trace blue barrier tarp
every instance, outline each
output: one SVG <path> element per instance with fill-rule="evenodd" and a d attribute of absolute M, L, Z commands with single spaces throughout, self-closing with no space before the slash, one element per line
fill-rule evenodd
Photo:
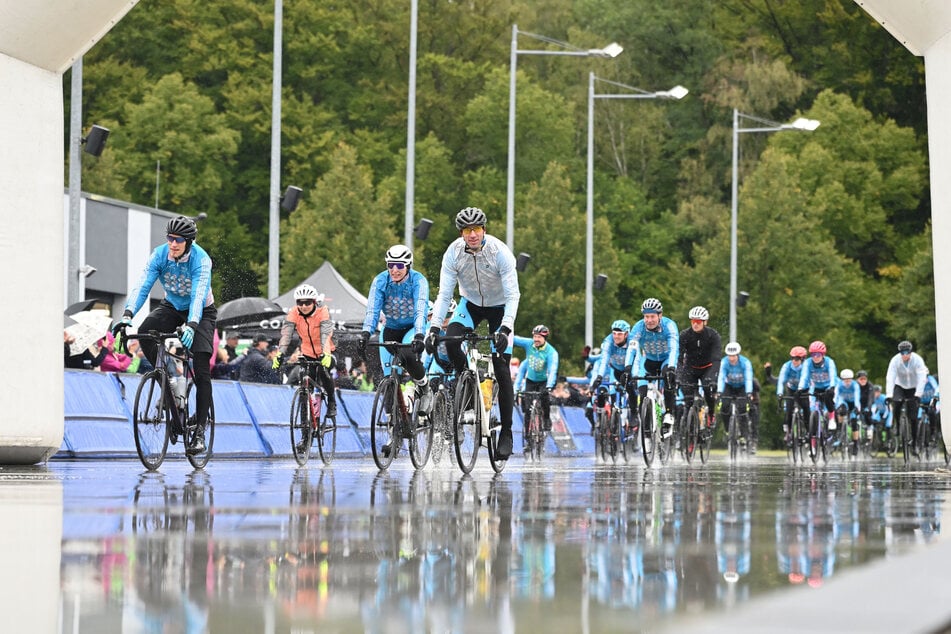
<path fill-rule="evenodd" d="M 135 448 L 129 411 L 122 398 L 117 381 L 114 374 L 79 370 L 65 370 L 64 375 L 64 441 L 60 452 L 73 457 L 90 454 L 103 455 L 135 456 Z"/>

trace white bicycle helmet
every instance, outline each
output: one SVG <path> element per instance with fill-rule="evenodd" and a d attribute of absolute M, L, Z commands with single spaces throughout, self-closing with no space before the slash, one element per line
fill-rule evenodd
<path fill-rule="evenodd" d="M 641 311 L 642 309 L 642 314 L 655 313 L 662 313 L 663 311 L 662 303 L 658 299 L 654 298 L 647 298 L 642 304 Z"/>
<path fill-rule="evenodd" d="M 398 244 L 390 247 L 385 254 L 385 259 L 386 263 L 397 262 L 404 263 L 407 267 L 411 267 L 413 263 L 413 254 L 410 248 L 402 244 Z"/>
<path fill-rule="evenodd" d="M 727 356 L 734 355 L 739 355 L 741 351 L 741 345 L 737 342 L 729 342 L 725 348 L 725 353 Z"/>
<path fill-rule="evenodd" d="M 309 284 L 303 284 L 295 289 L 294 295 L 295 303 L 297 300 L 310 299 L 315 300 L 315 303 L 319 303 L 324 300 L 324 295 L 316 290 L 316 288 Z"/>
<path fill-rule="evenodd" d="M 703 320 L 705 321 L 709 319 L 709 314 L 706 308 L 702 306 L 694 306 L 689 312 L 688 318 L 692 320 Z"/>
<path fill-rule="evenodd" d="M 848 369 L 843 369 L 840 373 L 840 378 L 844 380 L 849 379 L 853 379 L 854 375 L 853 370 L 846 368 Z"/>

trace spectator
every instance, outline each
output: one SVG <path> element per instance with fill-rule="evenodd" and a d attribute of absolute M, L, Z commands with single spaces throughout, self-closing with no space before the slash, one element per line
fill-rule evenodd
<path fill-rule="evenodd" d="M 229 361 L 229 353 L 226 347 L 219 347 L 216 353 L 218 359 L 212 368 L 212 378 L 217 379 L 232 379 L 235 368 Z"/>
<path fill-rule="evenodd" d="M 272 369 L 273 359 L 269 350 L 271 346 L 267 335 L 261 334 L 255 336 L 253 344 L 246 353 L 246 358 L 242 361 L 239 376 L 239 381 L 246 382 L 280 384 L 281 380 L 276 370 Z"/>
<path fill-rule="evenodd" d="M 572 395 L 570 391 L 567 387 L 565 381 L 559 380 L 551 393 L 551 404 L 561 406 L 568 405 Z"/>
<path fill-rule="evenodd" d="M 74 338 L 64 330 L 64 364 L 66 368 L 92 370 L 99 367 L 107 351 L 96 342 L 90 347 L 75 355 L 70 355 L 70 345 L 74 342 Z"/>
<path fill-rule="evenodd" d="M 237 347 L 239 339 L 237 333 L 229 332 L 226 338 L 226 342 L 223 348 L 227 354 L 225 361 L 226 363 L 230 363 L 238 358 Z M 221 361 L 219 358 L 219 364 Z"/>
<path fill-rule="evenodd" d="M 352 376 L 347 369 L 345 361 L 339 361 L 337 365 L 336 380 L 336 387 L 340 389 L 356 389 Z"/>
<path fill-rule="evenodd" d="M 100 364 L 101 371 L 108 372 L 125 372 L 132 361 L 132 356 L 115 351 L 115 338 L 111 333 L 107 333 L 98 343 L 105 352 Z"/>
<path fill-rule="evenodd" d="M 368 374 L 365 360 L 361 360 L 351 368 L 351 374 L 353 378 L 353 382 L 356 389 L 362 392 L 373 392 L 375 389 L 374 383 Z"/>
<path fill-rule="evenodd" d="M 131 358 L 131 362 L 125 371 L 128 373 L 133 373 L 144 374 L 154 369 L 154 367 L 145 355 L 138 340 L 133 339 L 127 342 L 126 347 Z"/>

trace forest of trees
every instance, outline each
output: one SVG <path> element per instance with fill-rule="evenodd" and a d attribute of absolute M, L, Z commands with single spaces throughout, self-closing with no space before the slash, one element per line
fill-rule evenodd
<path fill-rule="evenodd" d="M 504 239 L 511 25 L 586 49 L 617 41 L 626 48 L 616 59 L 523 55 L 518 63 L 515 250 L 533 255 L 520 280 L 522 295 L 516 330 L 524 333 L 537 323 L 549 325 L 567 374 L 580 373 L 582 345 L 601 342 L 614 318 L 637 320 L 642 299 L 655 295 L 682 328 L 691 305 L 706 305 L 725 342 L 728 334 L 732 109 L 783 123 L 801 115 L 822 121 L 817 131 L 741 135 L 738 286 L 751 296 L 738 313 L 739 339 L 755 366 L 784 361 L 789 347 L 822 338 L 840 367 L 865 368 L 878 383 L 899 339 L 910 338 L 929 363 L 936 367 L 934 308 L 923 65 L 850 0 L 530 0 L 420 1 L 419 5 L 414 215 L 436 221 L 427 241 L 416 241 L 416 265 L 436 289 L 441 253 L 456 234 L 451 219 L 461 206 L 481 206 L 490 217 L 489 232 Z M 256 0 L 141 2 L 84 57 L 84 119 L 112 129 L 106 153 L 83 164 L 85 190 L 150 206 L 156 202 L 156 163 L 161 163 L 158 207 L 191 215 L 206 212 L 199 240 L 214 257 L 217 302 L 266 293 L 270 151 L 273 4 Z M 388 246 L 403 240 L 410 3 L 396 0 L 354 0 L 344 3 L 284 0 L 281 184 L 305 188 L 300 207 L 281 221 L 281 292 L 290 289 L 327 259 L 364 293 Z M 652 91 L 680 84 L 691 90 L 682 101 L 598 100 L 595 121 L 595 272 L 608 275 L 607 287 L 595 295 L 595 342 L 584 342 L 587 74 Z M 526 49 L 547 46 L 526 37 Z"/>

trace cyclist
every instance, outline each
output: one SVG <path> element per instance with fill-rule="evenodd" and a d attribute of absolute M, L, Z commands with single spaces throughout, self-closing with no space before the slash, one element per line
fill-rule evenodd
<path fill-rule="evenodd" d="M 662 434 L 666 438 L 671 432 L 674 421 L 673 414 L 675 410 L 677 360 L 679 355 L 679 332 L 674 321 L 664 316 L 661 302 L 655 298 L 648 298 L 642 303 L 641 310 L 643 318 L 632 326 L 630 337 L 633 343 L 628 349 L 625 361 L 625 374 L 632 376 L 632 370 L 636 365 L 637 375 L 663 375 L 663 383 L 665 411 Z M 637 401 L 638 407 L 647 394 L 647 381 L 639 380 L 637 386 L 640 397 Z"/>
<path fill-rule="evenodd" d="M 554 389 L 558 375 L 559 359 L 558 351 L 548 342 L 550 331 L 547 326 L 540 324 L 533 328 L 531 340 L 525 337 L 515 336 L 513 340 L 514 345 L 521 347 L 526 351 L 525 361 L 520 364 L 518 374 L 515 380 L 514 390 L 518 392 L 524 390 L 540 392 L 541 405 L 544 416 L 544 431 L 551 431 L 550 404 L 550 393 Z M 525 418 L 527 421 L 530 405 L 528 399 L 524 399 L 522 405 Z"/>
<path fill-rule="evenodd" d="M 883 393 L 881 385 L 875 384 L 872 388 L 872 392 L 871 403 L 869 408 L 871 424 L 883 424 L 890 438 L 892 434 L 892 413 L 888 405 L 887 400 Z M 878 429 L 876 433 L 881 432 Z"/>
<path fill-rule="evenodd" d="M 137 285 L 129 294 L 121 320 L 115 325 L 114 334 L 131 325 L 132 318 L 147 300 L 155 282 L 159 281 L 164 288 L 165 297 L 157 308 L 149 313 L 138 328 L 140 332 L 156 331 L 169 332 L 183 325 L 180 336 L 181 343 L 192 352 L 196 401 L 196 431 L 192 445 L 185 450 L 191 455 L 205 453 L 204 436 L 208 413 L 213 401 L 210 363 L 214 349 L 213 339 L 216 327 L 217 315 L 211 283 L 212 261 L 207 252 L 196 243 L 197 225 L 193 219 L 183 216 L 177 216 L 169 220 L 166 226 L 167 241 L 153 250 Z M 140 344 L 150 363 L 155 364 L 158 343 L 144 338 Z"/>
<path fill-rule="evenodd" d="M 809 412 L 809 404 L 806 398 L 807 393 L 811 392 L 813 397 L 821 401 L 825 407 L 827 419 L 831 421 L 834 415 L 834 384 L 837 374 L 836 364 L 831 357 L 826 356 L 827 348 L 823 341 L 817 340 L 811 343 L 808 350 L 810 357 L 804 364 L 797 390 L 803 412 Z"/>
<path fill-rule="evenodd" d="M 776 384 L 776 393 L 780 412 L 784 414 L 783 423 L 784 438 L 787 446 L 795 440 L 791 438 L 792 418 L 795 407 L 794 401 L 783 400 L 783 397 L 796 396 L 804 362 L 807 355 L 806 347 L 800 346 L 793 346 L 789 353 L 790 359 L 781 368 Z M 804 402 L 800 402 L 800 409 L 804 414 L 808 409 L 808 402 L 803 399 Z"/>
<path fill-rule="evenodd" d="M 487 216 L 478 207 L 466 207 L 458 212 L 454 222 L 461 235 L 449 245 L 442 259 L 439 288 L 434 310 L 433 319 L 426 342 L 428 351 L 432 353 L 438 344 L 439 330 L 438 325 L 445 318 L 457 284 L 461 298 L 446 330 L 446 335 L 452 337 L 460 336 L 485 321 L 494 337 L 492 361 L 499 389 L 499 408 L 501 428 L 496 454 L 498 459 L 507 459 L 512 452 L 512 424 L 514 401 L 513 382 L 509 367 L 511 355 L 511 335 L 516 317 L 520 295 L 518 279 L 514 256 L 504 242 L 486 232 Z M 466 369 L 466 357 L 460 341 L 447 342 L 447 352 L 457 374 Z"/>
<path fill-rule="evenodd" d="M 432 354 L 426 351 L 423 357 L 423 364 L 427 370 L 427 374 L 434 374 L 445 375 L 452 372 L 452 364 L 448 356 L 445 342 L 440 342 Z M 440 334 L 443 334 L 448 323 L 449 317 L 456 309 L 456 302 L 452 299 L 447 316 L 440 325 Z M 435 303 L 430 300 L 427 330 L 432 324 L 432 314 Z"/>
<path fill-rule="evenodd" d="M 917 424 L 919 403 L 922 396 L 929 372 L 927 367 L 922 357 L 913 351 L 913 347 L 911 341 L 903 340 L 898 345 L 898 353 L 890 360 L 886 374 L 886 396 L 891 405 L 894 422 L 899 420 L 901 403 L 895 400 L 904 401 L 914 440 L 917 440 Z"/>
<path fill-rule="evenodd" d="M 593 433 L 595 425 L 593 413 L 593 404 L 603 408 L 607 396 L 598 394 L 598 390 L 606 375 L 612 382 L 616 381 L 626 386 L 631 404 L 636 403 L 636 396 L 633 383 L 627 383 L 630 374 L 626 367 L 625 361 L 629 350 L 632 346 L 630 336 L 630 325 L 626 320 L 619 319 L 612 322 L 611 333 L 605 337 L 600 347 L 600 351 L 597 359 L 590 361 L 593 365 L 590 387 L 591 398 L 586 407 L 585 414 L 589 421 Z M 632 406 L 629 410 L 629 423 L 633 423 L 637 420 L 636 408 Z M 613 385 L 608 392 L 613 393 Z M 632 431 L 636 431 L 636 424 Z M 611 375 L 607 376 L 610 369 Z"/>
<path fill-rule="evenodd" d="M 867 370 L 860 370 L 855 373 L 855 381 L 859 384 L 860 392 L 860 401 L 862 405 L 862 416 L 866 426 L 870 424 L 870 407 L 872 399 L 872 384 L 869 382 Z"/>
<path fill-rule="evenodd" d="M 323 386 L 327 396 L 327 406 L 326 417 L 333 418 L 337 414 L 334 382 L 329 369 L 335 365 L 332 353 L 335 349 L 333 338 L 333 325 L 328 308 L 324 303 L 324 294 L 318 292 L 312 285 L 302 284 L 294 291 L 295 306 L 288 311 L 282 326 L 278 347 L 281 361 L 287 355 L 291 342 L 292 335 L 295 331 L 300 339 L 301 357 L 321 362 L 319 369 L 310 369 L 311 379 Z"/>
<path fill-rule="evenodd" d="M 928 441 L 930 443 L 935 439 L 939 430 L 938 426 L 940 423 L 938 406 L 939 402 L 940 394 L 937 377 L 929 374 L 920 400 L 921 406 L 921 415 L 927 416 L 929 436 Z"/>
<path fill-rule="evenodd" d="M 850 413 L 854 411 L 858 417 L 862 415 L 861 389 L 857 381 L 854 381 L 854 372 L 847 368 L 840 371 L 839 380 L 834 389 L 834 404 L 840 425 L 847 425 Z M 857 455 L 858 448 L 859 432 L 857 424 L 852 430 L 850 451 L 852 455 Z"/>
<path fill-rule="evenodd" d="M 742 348 L 738 342 L 729 342 L 724 349 L 725 354 L 720 363 L 717 391 L 720 396 L 720 413 L 726 423 L 727 418 L 730 414 L 734 401 L 741 419 L 750 420 L 748 409 L 754 388 L 753 383 L 753 372 L 752 365 L 748 358 L 740 354 Z M 755 430 L 750 429 L 751 454 L 756 452 L 756 439 Z"/>
<path fill-rule="evenodd" d="M 716 387 L 718 378 L 721 338 L 718 331 L 708 326 L 709 312 L 704 306 L 695 306 L 689 311 L 690 327 L 681 331 L 679 337 L 679 357 L 677 364 L 679 371 L 678 381 L 684 397 L 684 410 L 688 411 L 692 405 L 697 391 L 698 381 L 703 387 L 705 400 L 707 404 L 707 420 L 702 433 L 711 436 L 715 428 Z"/>
<path fill-rule="evenodd" d="M 432 394 L 423 364 L 420 358 L 424 350 L 424 334 L 428 316 L 429 284 L 424 275 L 413 269 L 413 253 L 406 245 L 398 244 L 390 247 L 385 254 L 386 270 L 374 277 L 368 295 L 368 302 L 361 337 L 358 343 L 360 355 L 366 358 L 366 347 L 372 332 L 376 330 L 381 313 L 386 317 L 379 341 L 412 342 L 412 348 L 399 351 L 400 360 L 415 384 L 415 401 L 420 412 L 429 414 L 432 403 Z M 385 368 L 392 360 L 393 352 L 380 347 L 381 366 Z"/>

